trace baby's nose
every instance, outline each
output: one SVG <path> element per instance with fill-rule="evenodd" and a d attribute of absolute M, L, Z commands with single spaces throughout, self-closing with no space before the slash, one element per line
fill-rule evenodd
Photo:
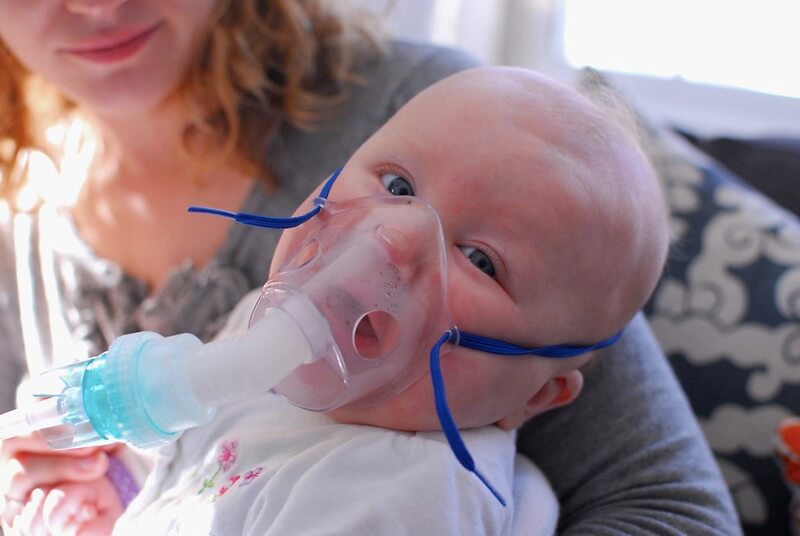
<path fill-rule="evenodd" d="M 444 236 L 437 214 L 431 209 L 416 203 L 406 205 L 394 205 L 388 210 L 381 210 L 373 214 L 375 219 L 369 224 L 368 233 L 384 253 L 386 261 L 392 265 L 399 282 L 417 287 L 433 284 L 443 278 L 446 267 Z"/>
<path fill-rule="evenodd" d="M 381 240 L 389 255 L 390 261 L 397 266 L 403 266 L 414 260 L 415 254 L 415 243 L 417 243 L 408 230 L 404 230 L 392 225 L 386 224 L 379 224 L 375 229 L 375 235 L 377 239 Z"/>

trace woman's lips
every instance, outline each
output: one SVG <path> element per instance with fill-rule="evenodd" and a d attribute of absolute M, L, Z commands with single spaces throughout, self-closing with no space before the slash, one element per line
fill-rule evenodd
<path fill-rule="evenodd" d="M 112 34 L 91 38 L 74 47 L 62 48 L 61 52 L 96 63 L 111 63 L 124 60 L 133 56 L 142 49 L 159 29 L 162 23 L 160 22 L 149 27 L 116 32 Z"/>

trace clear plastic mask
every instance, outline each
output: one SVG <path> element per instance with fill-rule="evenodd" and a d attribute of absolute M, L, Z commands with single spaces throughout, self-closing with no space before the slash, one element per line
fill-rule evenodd
<path fill-rule="evenodd" d="M 428 368 L 427 356 L 436 340 L 452 325 L 447 296 L 447 266 L 442 225 L 434 209 L 418 198 L 408 197 L 375 196 L 340 202 L 328 201 L 320 213 L 296 229 L 284 231 L 291 246 L 287 258 L 264 287 L 250 319 L 251 325 L 258 321 L 267 309 L 287 303 L 301 291 L 328 322 L 318 329 L 329 329 L 333 343 L 323 349 L 321 358 L 299 367 L 275 387 L 275 391 L 300 407 L 313 410 L 326 410 L 353 403 L 368 405 L 377 403 L 398 393 L 420 378 Z"/>

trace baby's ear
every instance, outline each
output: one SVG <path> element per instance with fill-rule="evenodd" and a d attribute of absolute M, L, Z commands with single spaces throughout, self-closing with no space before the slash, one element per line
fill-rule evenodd
<path fill-rule="evenodd" d="M 535 393 L 529 398 L 524 407 L 501 419 L 496 423 L 498 427 L 505 430 L 516 429 L 529 419 L 546 411 L 569 404 L 574 401 L 583 388 L 583 376 L 580 370 L 574 369 L 559 374 L 551 378 Z"/>

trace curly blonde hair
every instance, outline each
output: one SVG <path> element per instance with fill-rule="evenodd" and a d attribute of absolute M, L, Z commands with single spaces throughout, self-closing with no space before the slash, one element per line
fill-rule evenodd
<path fill-rule="evenodd" d="M 216 136 L 218 150 L 213 155 L 201 155 L 201 162 L 231 157 L 244 169 L 270 180 L 264 159 L 266 145 L 278 122 L 283 120 L 303 129 L 330 116 L 336 104 L 344 98 L 347 83 L 358 80 L 356 73 L 360 64 L 382 51 L 380 27 L 370 13 L 347 6 L 347 2 L 319 0 L 219 0 L 207 40 L 173 96 L 188 97 L 198 111 L 195 118 L 184 126 L 182 134 L 184 150 L 190 152 L 192 138 L 203 132 Z M 25 174 L 19 172 L 25 152 L 30 149 L 47 150 L 37 133 L 39 128 L 29 99 L 32 75 L 0 41 L 0 197 L 9 200 L 25 185 Z M 60 95 L 55 112 L 63 118 L 76 106 Z"/>

